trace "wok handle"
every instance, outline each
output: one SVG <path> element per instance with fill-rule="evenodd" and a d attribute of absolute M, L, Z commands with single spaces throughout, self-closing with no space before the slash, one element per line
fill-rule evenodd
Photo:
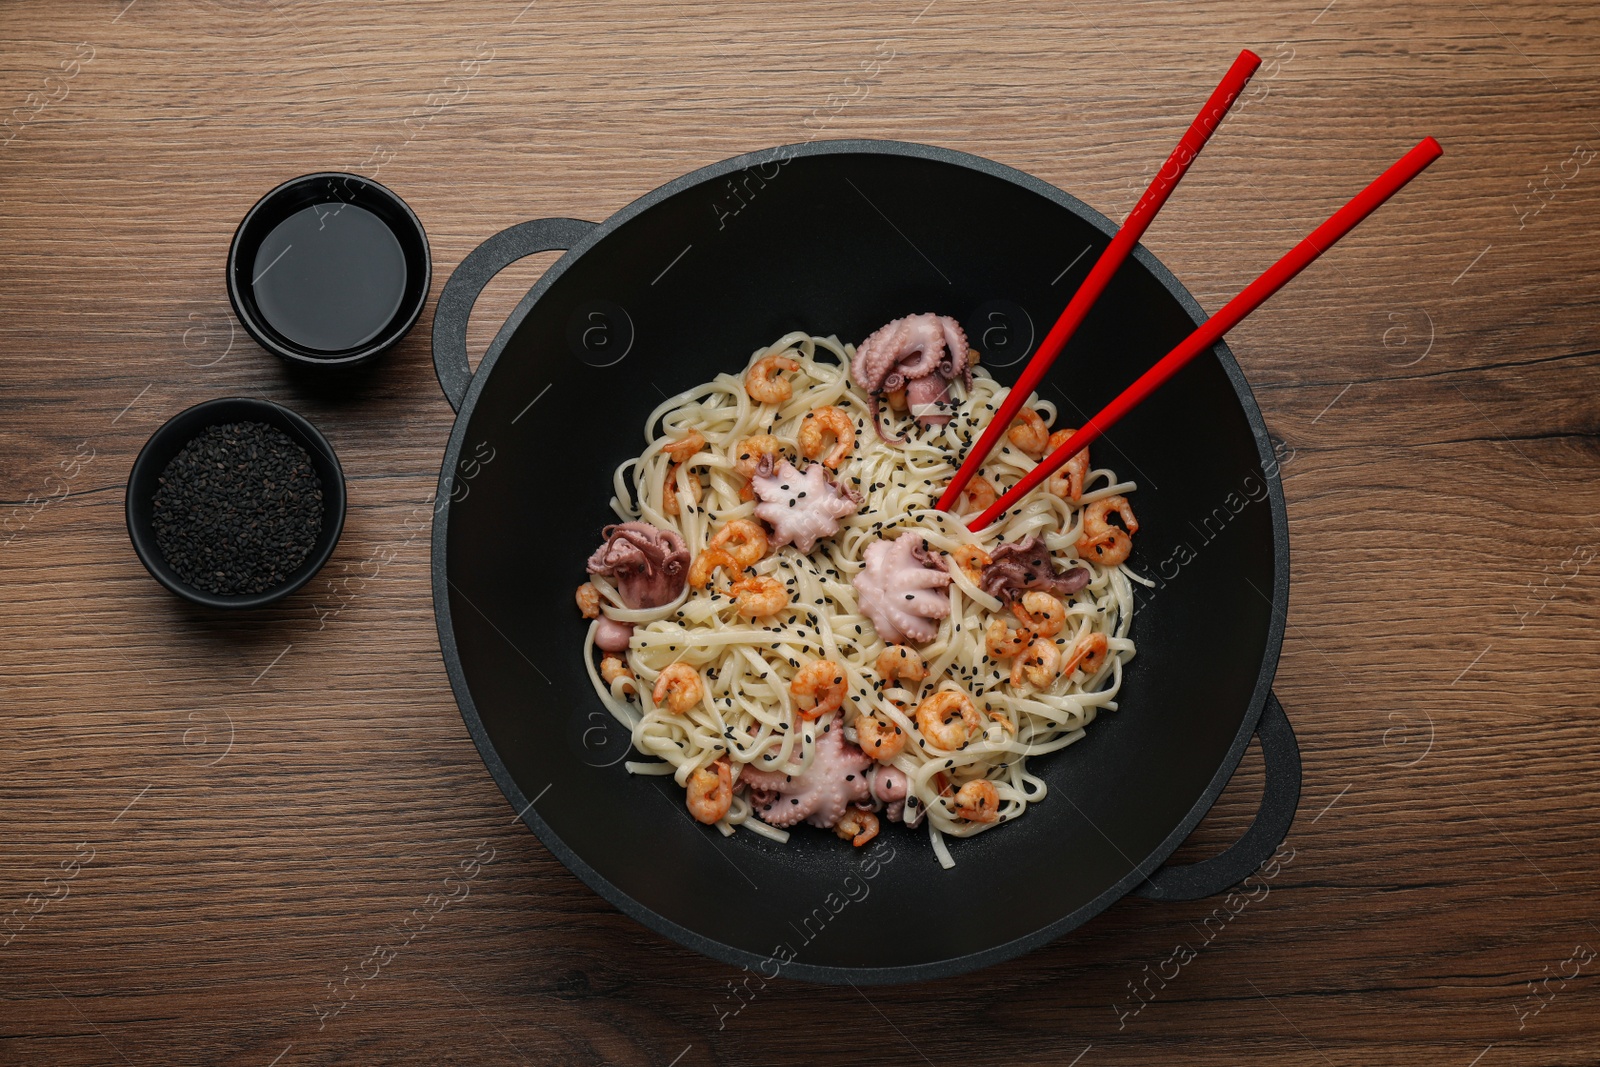
<path fill-rule="evenodd" d="M 1266 780 L 1261 806 L 1248 832 L 1220 855 L 1196 863 L 1161 867 L 1132 893 L 1151 899 L 1177 901 L 1195 900 L 1217 894 L 1243 881 L 1273 855 L 1290 829 L 1298 804 L 1302 774 L 1300 754 L 1294 731 L 1276 696 L 1269 693 L 1256 733 L 1260 740 L 1266 769 Z"/>
<path fill-rule="evenodd" d="M 512 226 L 488 238 L 461 261 L 445 284 L 435 307 L 433 327 L 433 353 L 435 368 L 442 390 L 453 409 L 459 411 L 473 377 L 466 346 L 467 329 L 471 310 L 486 284 L 503 269 L 525 257 L 539 252 L 569 250 L 595 227 L 595 223 L 569 218 L 548 218 L 528 221 Z"/>

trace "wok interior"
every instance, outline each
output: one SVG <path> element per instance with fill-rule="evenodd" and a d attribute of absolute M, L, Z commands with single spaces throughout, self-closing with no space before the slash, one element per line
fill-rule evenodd
<path fill-rule="evenodd" d="M 667 396 L 743 366 L 752 350 L 795 328 L 857 342 L 889 318 L 928 310 L 961 318 L 979 349 L 987 348 L 973 310 L 996 299 L 1023 306 L 1041 338 L 1107 239 L 1107 231 L 1042 193 L 952 162 L 862 152 L 802 157 L 743 181 L 739 212 L 726 178 L 694 185 L 642 211 L 571 263 L 530 310 L 495 361 L 462 440 L 461 458 L 489 455 L 448 511 L 448 568 L 454 634 L 472 703 L 503 766 L 567 850 L 622 895 L 705 942 L 767 956 L 786 943 L 802 965 L 884 968 L 926 964 L 991 949 L 1078 915 L 1159 847 L 1202 796 L 1240 730 L 1266 652 L 1275 574 L 1270 506 L 1247 498 L 1261 483 L 1261 457 L 1242 406 L 1218 359 L 1201 358 L 1094 447 L 1094 462 L 1140 484 L 1132 499 L 1141 523 L 1131 564 L 1142 573 L 1175 575 L 1152 597 L 1136 589 L 1136 658 L 1126 673 L 1120 711 L 1102 715 L 1078 744 L 1030 763 L 1052 792 L 1017 822 L 950 846 L 958 866 L 942 872 L 923 832 L 886 824 L 874 864 L 826 831 L 801 826 L 785 847 L 745 831 L 728 838 L 691 820 L 671 779 L 630 776 L 621 766 L 628 740 L 593 694 L 580 653 L 584 628 L 571 599 L 609 511 L 614 467 L 643 449 L 645 417 Z M 1077 425 L 1192 329 L 1193 319 L 1150 270 L 1130 258 L 1060 359 L 1042 393 L 1063 411 L 1057 425 Z M 597 298 L 624 307 L 636 334 L 626 358 L 600 369 L 577 359 L 567 337 L 573 313 Z M 1064 267 L 1089 245 L 1094 248 L 1056 285 Z M 1022 364 L 995 371 L 1010 383 Z"/>

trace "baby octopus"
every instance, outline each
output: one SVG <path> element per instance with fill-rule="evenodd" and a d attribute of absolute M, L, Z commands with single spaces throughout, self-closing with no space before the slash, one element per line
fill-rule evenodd
<path fill-rule="evenodd" d="M 842 724 L 836 714 L 818 720 L 815 750 L 811 765 L 803 774 L 790 776 L 779 771 L 757 770 L 746 764 L 738 781 L 748 787 L 755 814 L 773 826 L 790 827 L 804 820 L 815 826 L 834 827 L 854 804 L 869 803 L 873 798 L 866 771 L 875 764 L 860 748 L 844 740 Z"/>
<path fill-rule="evenodd" d="M 606 526 L 601 533 L 606 542 L 586 561 L 589 574 L 606 576 L 613 581 L 621 598 L 630 609 L 655 607 L 670 602 L 683 590 L 690 562 L 687 545 L 676 531 L 660 529 L 648 523 L 634 521 Z"/>
<path fill-rule="evenodd" d="M 954 318 L 927 313 L 895 319 L 868 336 L 858 348 L 850 370 L 853 381 L 870 396 L 872 422 L 880 437 L 889 440 L 878 417 L 881 398 L 904 389 L 910 411 L 922 426 L 942 425 L 950 420 L 953 406 L 949 398 L 949 384 L 958 378 L 971 388 L 971 364 L 967 337 Z"/>
<path fill-rule="evenodd" d="M 836 535 L 841 519 L 855 513 L 860 503 L 859 497 L 830 481 L 822 465 L 810 465 L 803 475 L 786 459 L 776 465 L 770 456 L 763 456 L 751 482 L 755 494 L 762 501 L 755 509 L 756 516 L 772 526 L 774 545 L 792 544 L 803 554 L 811 553 L 819 539 Z"/>
<path fill-rule="evenodd" d="M 906 797 L 909 791 L 909 780 L 907 775 L 897 768 L 880 765 L 868 772 L 871 797 L 874 801 L 885 805 L 885 814 L 891 823 L 902 821 Z"/>
<path fill-rule="evenodd" d="M 1048 549 L 1037 535 L 1031 534 L 1018 542 L 1001 544 L 991 553 L 991 562 L 985 567 L 979 585 L 985 593 L 1003 601 L 1017 598 L 1025 589 L 1044 590 L 1064 599 L 1084 588 L 1091 578 L 1088 568 L 1076 567 L 1064 573 L 1057 572 Z"/>
<path fill-rule="evenodd" d="M 931 641 L 937 632 L 937 622 L 950 614 L 950 603 L 946 588 L 952 580 L 950 573 L 931 558 L 922 535 L 908 530 L 893 540 L 879 540 L 866 547 L 864 554 L 865 566 L 852 580 L 857 592 L 861 611 L 866 614 L 883 640 L 897 643 L 909 640 L 921 643 Z"/>
<path fill-rule="evenodd" d="M 603 615 L 596 620 L 594 642 L 597 647 L 606 652 L 622 652 L 629 648 L 635 624 L 615 620 Z"/>
<path fill-rule="evenodd" d="M 584 618 L 596 620 L 595 635 L 595 645 L 606 652 L 619 652 L 628 649 L 634 626 L 630 623 L 621 622 L 601 614 L 601 596 L 597 588 L 590 582 L 585 582 L 576 590 L 576 602 Z"/>

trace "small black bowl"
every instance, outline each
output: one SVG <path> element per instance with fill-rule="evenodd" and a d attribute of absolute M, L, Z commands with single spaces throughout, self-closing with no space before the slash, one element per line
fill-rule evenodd
<path fill-rule="evenodd" d="M 397 343 L 416 322 L 424 306 L 431 281 L 431 258 L 424 228 L 407 204 L 387 187 L 353 174 L 325 172 L 298 177 L 272 190 L 252 207 L 237 228 L 228 255 L 227 286 L 233 309 L 248 333 L 263 347 L 294 364 L 346 368 L 368 362 Z"/>
<path fill-rule="evenodd" d="M 299 414 L 267 400 L 236 397 L 209 400 L 173 416 L 149 438 L 131 468 L 125 500 L 126 522 L 133 549 L 149 572 L 170 591 L 195 603 L 214 608 L 253 608 L 276 601 L 304 585 L 329 559 L 341 534 L 346 506 L 346 490 L 342 469 L 333 448 L 318 430 Z M 160 478 L 170 461 L 201 431 L 212 425 L 248 421 L 266 423 L 283 431 L 305 448 L 322 485 L 323 515 L 321 532 L 303 563 L 281 584 L 257 594 L 214 595 L 186 583 L 167 562 L 156 539 L 153 523 L 153 502 Z"/>

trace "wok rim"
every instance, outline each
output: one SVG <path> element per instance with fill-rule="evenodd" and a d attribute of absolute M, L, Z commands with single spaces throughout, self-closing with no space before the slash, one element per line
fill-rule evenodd
<path fill-rule="evenodd" d="M 1027 173 L 974 154 L 927 144 L 875 139 L 814 140 L 745 153 L 693 170 L 644 194 L 599 223 L 552 264 L 516 305 L 482 357 L 459 407 L 442 460 L 432 533 L 431 586 L 442 657 L 458 709 L 483 761 L 500 790 L 540 842 L 589 888 L 634 920 L 673 941 L 720 962 L 753 969 L 773 958 L 737 948 L 684 927 L 638 902 L 591 867 L 544 822 L 499 757 L 473 701 L 454 636 L 448 570 L 449 478 L 457 465 L 476 404 L 506 346 L 539 298 L 590 248 L 640 214 L 680 192 L 749 168 L 811 156 L 873 154 L 918 158 L 968 168 L 1034 192 L 1087 221 L 1109 240 L 1118 227 L 1106 216 L 1060 188 Z M 1135 889 L 1171 856 L 1209 811 L 1233 775 L 1258 725 L 1274 680 L 1286 627 L 1289 583 L 1288 523 L 1280 472 L 1263 415 L 1244 374 L 1224 340 L 1212 346 L 1251 429 L 1268 492 L 1272 525 L 1274 578 L 1266 636 L 1256 682 L 1236 736 L 1197 801 L 1175 827 L 1132 871 L 1092 900 L 1032 932 L 982 950 L 925 963 L 888 967 L 849 967 L 803 963 L 797 959 L 781 964 L 778 976 L 824 984 L 902 984 L 950 977 L 1008 961 L 1048 944 L 1089 921 Z M 1208 316 L 1189 291 L 1141 242 L 1130 253 L 1174 298 L 1197 326 Z"/>

